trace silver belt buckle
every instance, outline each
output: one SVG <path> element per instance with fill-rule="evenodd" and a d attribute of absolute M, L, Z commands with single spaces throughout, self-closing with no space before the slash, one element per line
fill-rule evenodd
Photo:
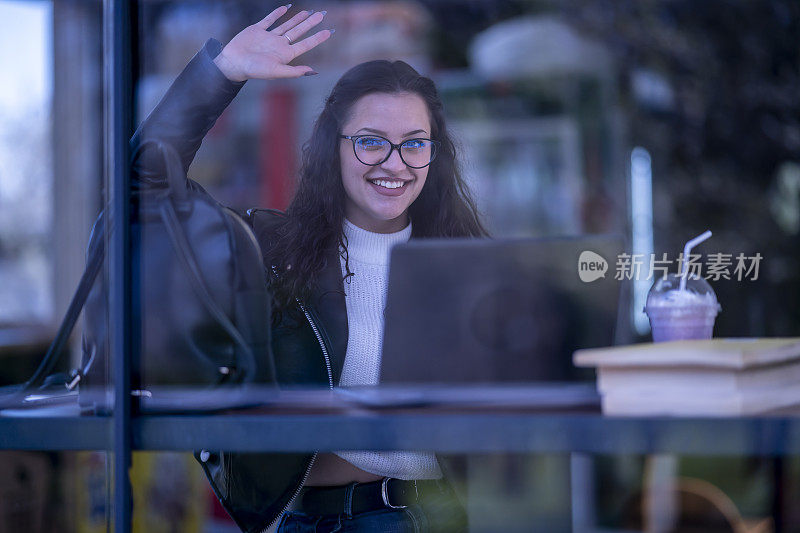
<path fill-rule="evenodd" d="M 403 509 L 409 507 L 406 505 L 402 505 L 398 506 L 394 505 L 389 502 L 387 484 L 390 478 L 386 477 L 382 480 L 381 487 L 381 493 L 383 502 L 386 507 L 393 509 Z"/>

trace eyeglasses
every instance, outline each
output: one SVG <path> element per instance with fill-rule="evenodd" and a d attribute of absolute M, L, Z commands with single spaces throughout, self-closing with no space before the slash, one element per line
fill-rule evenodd
<path fill-rule="evenodd" d="M 356 158 L 365 165 L 374 166 L 380 165 L 390 157 L 392 150 L 396 149 L 400 155 L 402 162 L 408 166 L 415 169 L 427 167 L 435 158 L 440 142 L 431 139 L 423 138 L 410 139 L 396 145 L 384 137 L 372 135 L 360 135 L 352 136 L 340 135 L 341 138 L 351 140 Z"/>

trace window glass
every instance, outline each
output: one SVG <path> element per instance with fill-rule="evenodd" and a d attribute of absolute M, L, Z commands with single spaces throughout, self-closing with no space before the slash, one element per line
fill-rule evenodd
<path fill-rule="evenodd" d="M 0 281 L 0 324 L 50 323 L 54 311 L 52 255 L 53 191 L 51 104 L 53 79 L 52 24 L 52 2 L 1 2 L 0 7 L 0 20 L 7 21 L 0 33 L 0 47 L 6 51 L 3 68 L 3 82 L 0 86 Z"/>

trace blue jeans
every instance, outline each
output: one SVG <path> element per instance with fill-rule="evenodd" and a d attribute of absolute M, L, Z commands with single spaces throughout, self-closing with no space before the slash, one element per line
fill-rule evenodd
<path fill-rule="evenodd" d="M 402 509 L 384 509 L 358 514 L 351 517 L 343 513 L 336 515 L 311 515 L 298 511 L 287 512 L 282 518 L 275 533 L 466 533 L 468 529 L 466 512 L 448 483 L 443 482 L 437 492 L 427 494 L 425 498 L 418 503 Z"/>
<path fill-rule="evenodd" d="M 276 532 L 277 533 L 420 533 L 428 531 L 424 515 L 417 504 L 404 509 L 388 509 L 359 514 L 349 518 L 345 514 L 335 515 L 308 515 L 301 512 L 286 512 Z"/>

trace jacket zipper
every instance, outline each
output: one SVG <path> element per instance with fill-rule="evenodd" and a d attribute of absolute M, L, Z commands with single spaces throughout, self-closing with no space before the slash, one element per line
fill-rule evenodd
<path fill-rule="evenodd" d="M 332 375 L 332 369 L 328 353 L 320 332 L 313 320 L 310 314 L 302 303 L 297 299 L 297 303 L 309 322 L 320 346 L 325 361 L 330 390 L 334 390 L 334 385 Z"/>
<path fill-rule="evenodd" d="M 315 461 L 318 454 L 316 451 L 312 457 L 312 458 L 307 467 L 302 481 L 290 499 L 281 511 L 271 523 L 266 528 L 262 530 L 262 533 L 266 533 L 276 524 L 298 496 L 310 474 L 311 469 Z"/>
<path fill-rule="evenodd" d="M 330 391 L 334 389 L 330 359 L 322 338 L 318 328 L 312 319 L 311 315 L 300 301 L 296 299 L 298 305 L 306 317 L 319 343 L 325 361 Z M 318 452 L 314 452 L 312 458 L 307 467 L 302 481 L 290 499 L 279 514 L 276 517 L 261 533 L 265 533 L 276 524 L 283 514 L 287 511 L 299 494 L 310 474 L 311 469 L 317 457 Z M 275 271 L 273 266 L 273 272 Z"/>

